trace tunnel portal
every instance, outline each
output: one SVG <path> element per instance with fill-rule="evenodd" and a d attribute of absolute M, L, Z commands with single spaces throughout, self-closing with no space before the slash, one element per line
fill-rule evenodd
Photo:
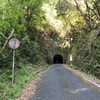
<path fill-rule="evenodd" d="M 60 54 L 56 54 L 53 58 L 53 64 L 63 64 L 63 58 Z"/>

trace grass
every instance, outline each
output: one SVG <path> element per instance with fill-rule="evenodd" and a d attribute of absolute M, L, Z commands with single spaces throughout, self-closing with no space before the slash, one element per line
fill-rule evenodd
<path fill-rule="evenodd" d="M 43 67 L 37 69 L 36 66 L 32 65 L 28 65 L 24 67 L 22 67 L 19 69 L 15 69 L 15 79 L 14 84 L 12 84 L 11 79 L 12 79 L 12 75 L 10 74 L 12 74 L 10 69 L 6 68 L 2 69 L 0 69 L 0 75 L 1 73 L 0 78 L 0 100 L 16 100 L 14 99 L 21 95 L 21 93 L 23 89 L 24 88 L 25 88 L 28 83 L 34 79 L 41 70 L 45 70 L 44 69 Z"/>

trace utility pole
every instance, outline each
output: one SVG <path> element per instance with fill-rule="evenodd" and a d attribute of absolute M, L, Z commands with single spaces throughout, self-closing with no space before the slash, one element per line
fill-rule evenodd
<path fill-rule="evenodd" d="M 67 26 L 67 31 L 69 44 L 69 56 L 70 66 L 72 66 L 72 30 L 70 25 L 68 28 Z"/>

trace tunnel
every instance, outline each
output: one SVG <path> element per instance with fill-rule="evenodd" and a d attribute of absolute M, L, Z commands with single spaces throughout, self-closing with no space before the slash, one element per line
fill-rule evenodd
<path fill-rule="evenodd" d="M 53 58 L 53 64 L 63 64 L 63 58 L 60 54 L 56 54 Z"/>

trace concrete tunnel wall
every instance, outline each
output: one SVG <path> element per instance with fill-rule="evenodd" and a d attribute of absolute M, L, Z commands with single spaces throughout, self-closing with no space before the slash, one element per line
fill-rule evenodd
<path fill-rule="evenodd" d="M 63 64 L 63 59 L 62 55 L 58 54 L 56 54 L 55 56 L 54 54 L 53 60 L 53 64 Z"/>

